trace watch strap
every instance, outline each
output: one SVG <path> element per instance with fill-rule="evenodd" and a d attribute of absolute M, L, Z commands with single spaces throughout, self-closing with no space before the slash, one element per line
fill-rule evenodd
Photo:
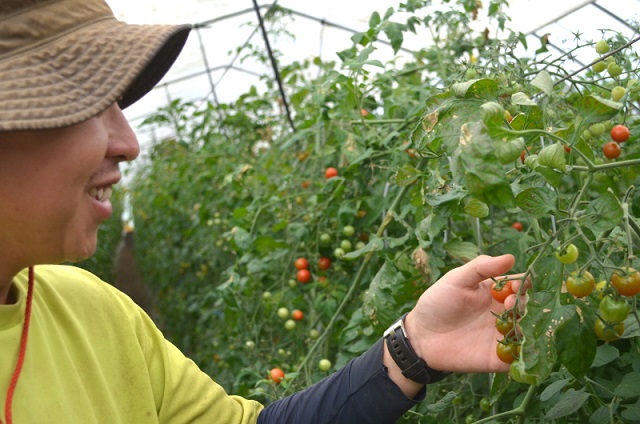
<path fill-rule="evenodd" d="M 384 334 L 384 338 L 391 356 L 405 377 L 420 384 L 425 384 L 434 383 L 441 380 L 451 373 L 446 372 L 436 371 L 429 367 L 423 359 L 418 356 L 412 347 L 404 329 L 404 319 L 407 314 L 405 314 L 387 329 Z"/>

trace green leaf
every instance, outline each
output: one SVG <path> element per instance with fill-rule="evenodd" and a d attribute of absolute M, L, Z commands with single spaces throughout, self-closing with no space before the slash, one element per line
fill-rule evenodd
<path fill-rule="evenodd" d="M 598 232 L 610 230 L 620 224 L 624 215 L 621 205 L 615 195 L 608 191 L 601 194 L 596 199 L 589 202 L 587 209 L 587 215 L 591 215 L 587 226 L 596 233 Z"/>
<path fill-rule="evenodd" d="M 573 389 L 570 389 L 562 395 L 559 400 L 545 415 L 545 420 L 553 420 L 570 415 L 576 412 L 581 408 L 591 395 L 584 390 L 577 391 Z"/>
<path fill-rule="evenodd" d="M 546 402 L 558 393 L 568 385 L 571 381 L 563 379 L 564 380 L 559 380 L 552 383 L 548 386 L 545 389 L 540 395 L 540 399 L 542 402 Z"/>
<path fill-rule="evenodd" d="M 495 99 L 499 91 L 498 83 L 492 79 L 475 79 L 464 82 L 452 84 L 451 90 L 458 97 L 468 99 Z"/>
<path fill-rule="evenodd" d="M 538 88 L 543 91 L 546 95 L 550 96 L 552 94 L 553 86 L 553 82 L 548 72 L 543 70 L 531 81 L 531 85 Z"/>
<path fill-rule="evenodd" d="M 556 170 L 548 167 L 539 165 L 535 170 L 543 176 L 547 183 L 553 187 L 559 187 L 562 180 L 563 174 Z"/>
<path fill-rule="evenodd" d="M 476 218 L 486 218 L 489 214 L 489 208 L 487 204 L 475 198 L 471 198 L 465 205 L 464 208 L 465 212 L 472 216 Z"/>
<path fill-rule="evenodd" d="M 521 154 L 525 147 L 525 143 L 522 137 L 517 138 L 506 142 L 496 142 L 495 154 L 499 162 L 503 164 L 507 164 L 512 162 L 519 158 Z"/>
<path fill-rule="evenodd" d="M 435 403 L 427 405 L 427 409 L 431 412 L 437 414 L 442 412 L 446 410 L 451 407 L 452 402 L 458 395 L 454 392 L 449 392 Z"/>
<path fill-rule="evenodd" d="M 445 244 L 445 249 L 451 256 L 455 258 L 459 258 L 465 261 L 468 261 L 478 256 L 479 255 L 479 251 L 478 247 L 474 244 L 466 241 L 455 240 Z"/>
<path fill-rule="evenodd" d="M 235 227 L 232 231 L 234 235 L 234 241 L 237 247 L 243 250 L 247 250 L 251 246 L 252 240 L 250 233 L 243 229 L 239 227 Z"/>
<path fill-rule="evenodd" d="M 560 360 L 566 367 L 571 374 L 578 378 L 585 376 L 592 364 L 596 354 L 597 342 L 595 334 L 589 326 L 582 324 L 579 316 L 576 314 L 558 326 L 555 333 L 556 349 Z"/>
<path fill-rule="evenodd" d="M 620 110 L 623 106 L 623 104 L 606 99 L 593 95 L 586 95 L 588 96 L 581 97 L 577 103 L 576 107 L 585 124 L 604 121 L 605 120 L 613 118 Z"/>
<path fill-rule="evenodd" d="M 398 52 L 402 45 L 404 40 L 403 36 L 403 32 L 406 28 L 405 25 L 393 22 L 387 22 L 383 29 L 384 32 L 388 37 L 394 52 L 394 54 Z"/>
<path fill-rule="evenodd" d="M 512 95 L 512 103 L 523 106 L 538 106 L 535 102 L 531 100 L 529 96 L 522 92 L 517 92 Z"/>
<path fill-rule="evenodd" d="M 566 159 L 564 147 L 561 143 L 556 143 L 545 147 L 539 152 L 538 156 L 539 164 L 554 169 L 564 172 L 567 164 Z"/>
<path fill-rule="evenodd" d="M 369 28 L 374 28 L 380 24 L 381 20 L 380 14 L 376 11 L 377 12 L 373 12 L 369 20 Z"/>
<path fill-rule="evenodd" d="M 392 288 L 400 286 L 404 279 L 392 262 L 386 261 L 375 276 L 371 282 L 368 289 L 363 293 L 362 300 L 363 304 L 362 309 L 365 316 L 375 323 L 388 323 L 397 318 L 398 314 L 397 307 L 392 292 Z"/>
<path fill-rule="evenodd" d="M 608 364 L 612 362 L 620 357 L 620 353 L 617 348 L 609 344 L 603 344 L 597 348 L 596 356 L 592 365 L 592 369 L 598 367 Z"/>
<path fill-rule="evenodd" d="M 640 372 L 631 372 L 623 376 L 622 380 L 616 388 L 614 392 L 616 396 L 619 396 L 625 398 L 630 398 L 640 396 Z"/>
<path fill-rule="evenodd" d="M 417 178 L 421 173 L 416 168 L 409 165 L 406 165 L 398 169 L 395 176 L 395 181 L 398 186 L 403 187 L 411 184 L 415 182 Z"/>
<path fill-rule="evenodd" d="M 507 208 L 515 206 L 515 199 L 511 190 L 510 182 L 504 169 L 495 156 L 495 150 L 493 140 L 486 132 L 483 124 L 478 122 L 462 125 L 461 136 L 457 148 L 454 152 L 451 165 L 454 180 L 467 189 L 470 194 L 490 205 L 496 205 Z"/>
<path fill-rule="evenodd" d="M 557 196 L 555 192 L 546 187 L 541 187 L 537 188 L 529 188 L 522 191 L 515 198 L 517 206 L 534 217 L 535 218 L 541 218 L 545 216 L 550 212 L 555 210 L 555 206 L 557 201 Z"/>

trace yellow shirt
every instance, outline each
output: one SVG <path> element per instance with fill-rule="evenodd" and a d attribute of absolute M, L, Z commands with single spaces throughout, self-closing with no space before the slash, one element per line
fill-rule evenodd
<path fill-rule="evenodd" d="M 255 423 L 262 407 L 259 403 L 228 394 L 174 346 L 166 340 L 148 316 L 125 295 L 86 271 L 70 266 L 37 266 L 35 270 L 35 283 L 30 330 L 24 365 L 12 403 L 14 424 L 46 423 L 59 424 L 123 423 L 128 424 L 157 423 Z M 0 415 L 5 424 L 4 404 L 8 386 L 16 363 L 24 316 L 28 274 L 25 270 L 14 279 L 18 303 L 0 306 Z"/>

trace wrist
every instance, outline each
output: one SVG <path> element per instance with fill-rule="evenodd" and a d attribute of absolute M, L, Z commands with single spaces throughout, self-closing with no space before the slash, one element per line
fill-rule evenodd
<path fill-rule="evenodd" d="M 405 319 L 409 314 L 405 314 L 388 328 L 384 334 L 385 345 L 390 357 L 405 378 L 419 384 L 427 384 L 436 382 L 446 377 L 449 373 L 437 371 L 429 367 L 428 364 L 420 354 L 421 350 L 415 350 L 410 337 L 405 326 Z"/>

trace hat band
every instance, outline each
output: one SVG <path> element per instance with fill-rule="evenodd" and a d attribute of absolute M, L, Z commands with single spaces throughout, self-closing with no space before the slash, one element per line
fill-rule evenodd
<path fill-rule="evenodd" d="M 105 2 L 86 2 L 82 0 L 56 0 L 44 5 L 37 5 L 23 9 L 13 14 L 6 15 L 0 19 L 0 60 L 19 54 L 24 51 L 37 48 L 39 44 L 47 44 L 73 31 L 96 21 L 114 18 L 112 11 Z M 11 19 L 11 25 L 4 24 L 3 19 Z"/>

